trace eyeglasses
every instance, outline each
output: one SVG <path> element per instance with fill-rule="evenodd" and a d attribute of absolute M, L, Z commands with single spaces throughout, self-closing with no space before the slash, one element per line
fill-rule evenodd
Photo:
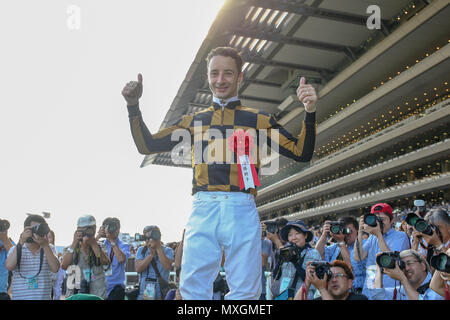
<path fill-rule="evenodd" d="M 415 263 L 420 262 L 422 261 L 418 261 L 416 260 L 414 261 L 405 261 L 405 263 L 408 267 L 409 266 Z"/>
<path fill-rule="evenodd" d="M 333 273 L 330 279 L 331 280 L 335 279 L 336 278 L 341 279 L 339 278 L 347 277 L 345 278 L 349 277 L 345 274 L 343 273 Z"/>

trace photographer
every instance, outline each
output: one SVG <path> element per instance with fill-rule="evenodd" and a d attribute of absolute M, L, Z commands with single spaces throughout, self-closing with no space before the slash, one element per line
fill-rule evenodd
<path fill-rule="evenodd" d="M 430 267 L 422 255 L 412 249 L 401 251 L 398 255 L 390 253 L 385 252 L 377 254 L 377 273 L 373 288 L 368 290 L 372 300 L 442 300 L 442 297 L 429 287 L 431 279 Z M 395 281 L 394 286 L 390 287 L 383 286 L 383 274 Z M 401 283 L 400 288 L 397 288 L 397 280 Z"/>
<path fill-rule="evenodd" d="M 77 228 L 74 234 L 72 245 L 68 247 L 63 256 L 61 265 L 62 269 L 67 270 L 67 281 L 66 279 L 67 290 L 65 295 L 68 297 L 78 293 L 84 293 L 96 295 L 104 299 L 107 297 L 106 292 L 106 280 L 104 267 L 109 265 L 110 261 L 107 255 L 105 246 L 102 248 L 95 237 L 96 227 L 96 221 L 94 217 L 90 215 L 86 215 L 79 218 L 77 222 Z"/>
<path fill-rule="evenodd" d="M 354 253 L 354 260 L 358 261 L 362 261 L 367 258 L 366 265 L 366 278 L 362 293 L 370 298 L 368 288 L 372 286 L 376 273 L 376 256 L 378 252 L 399 251 L 410 249 L 410 244 L 408 236 L 403 232 L 394 230 L 393 225 L 393 216 L 391 206 L 385 203 L 379 203 L 372 206 L 370 213 L 360 217 L 358 236 L 355 244 Z M 388 277 L 383 278 L 383 287 L 394 287 L 395 281 Z M 363 231 L 369 232 L 370 236 L 364 244 L 361 236 Z"/>
<path fill-rule="evenodd" d="M 174 259 L 174 253 L 172 249 L 166 246 L 162 245 L 160 229 L 156 226 L 148 226 L 144 228 L 144 232 L 145 245 L 140 247 L 137 251 L 135 265 L 136 270 L 140 275 L 140 290 L 138 300 L 146 300 L 165 299 L 165 295 L 168 290 L 168 286 L 170 270 Z"/>
<path fill-rule="evenodd" d="M 366 296 L 352 291 L 354 276 L 348 264 L 340 260 L 336 260 L 327 267 L 322 266 L 322 270 L 320 274 L 316 271 L 316 267 L 308 263 L 306 271 L 306 278 L 304 286 L 298 290 L 294 300 L 305 300 L 306 298 L 305 294 L 309 289 L 311 285 L 314 285 L 322 296 L 313 300 L 368 300 Z"/>
<path fill-rule="evenodd" d="M 288 243 L 280 249 L 280 260 L 275 268 L 274 275 L 274 281 L 271 287 L 272 294 L 276 300 L 281 300 L 292 299 L 305 280 L 306 274 L 306 266 L 309 261 L 317 261 L 321 259 L 319 252 L 311 247 L 308 243 L 312 240 L 313 236 L 302 220 L 288 222 L 280 231 L 281 238 Z M 308 292 L 308 297 L 312 298 L 316 291 L 314 287 L 311 287 Z"/>
<path fill-rule="evenodd" d="M 20 236 L 19 243 L 9 250 L 8 256 L 6 262 L 6 269 L 13 271 L 12 292 L 12 300 L 51 300 L 52 286 L 52 273 L 59 272 L 60 264 L 56 256 L 55 248 L 47 241 L 47 235 L 49 228 L 44 218 L 38 215 L 29 215 L 24 222 L 24 230 Z"/>
<path fill-rule="evenodd" d="M 0 300 L 11 300 L 7 292 L 8 290 L 9 271 L 7 270 L 6 265 L 7 254 L 9 250 L 13 247 L 13 243 L 8 236 L 8 230 L 10 226 L 9 222 L 6 220 L 0 219 Z"/>
<path fill-rule="evenodd" d="M 263 234 L 267 239 L 271 241 L 271 252 L 268 258 L 268 262 L 270 262 L 269 266 L 273 276 L 274 272 L 274 268 L 279 265 L 280 259 L 280 249 L 284 246 L 286 242 L 282 239 L 279 232 L 288 222 L 285 218 L 279 218 L 274 221 L 261 222 L 261 229 Z M 264 294 L 264 289 L 262 291 Z"/>
<path fill-rule="evenodd" d="M 442 271 L 436 269 L 434 273 L 429 287 L 433 290 L 446 300 L 450 300 L 450 292 L 449 288 L 450 284 L 450 248 L 445 253 L 447 257 L 445 259 L 446 264 L 440 266 Z"/>
<path fill-rule="evenodd" d="M 358 234 L 359 225 L 357 220 L 350 216 L 339 218 L 338 223 L 334 223 L 330 227 L 330 221 L 325 221 L 323 228 L 323 232 L 316 245 L 315 248 L 321 255 L 323 260 L 330 263 L 335 260 L 341 260 L 352 266 L 353 272 L 355 278 L 352 282 L 353 286 L 353 291 L 360 294 L 364 285 L 365 275 L 366 271 L 365 267 L 366 260 L 360 261 L 355 260 L 354 250 L 355 248 L 355 244 Z M 329 235 L 335 239 L 337 242 L 326 247 L 325 244 Z M 366 240 L 363 239 L 363 245 Z"/>
<path fill-rule="evenodd" d="M 107 293 L 107 300 L 124 300 L 125 296 L 125 269 L 128 258 L 130 254 L 130 245 L 121 241 L 118 237 L 120 232 L 120 221 L 116 218 L 106 218 L 103 222 L 100 228 L 96 239 L 105 238 L 104 243 L 111 263 L 109 268 L 106 271 Z"/>

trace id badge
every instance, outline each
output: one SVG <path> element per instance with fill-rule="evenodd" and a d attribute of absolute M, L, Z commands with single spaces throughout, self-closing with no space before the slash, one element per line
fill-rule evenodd
<path fill-rule="evenodd" d="M 281 281 L 280 288 L 280 293 L 287 289 L 290 283 L 291 279 L 288 277 L 283 277 Z"/>
<path fill-rule="evenodd" d="M 93 279 L 90 278 L 94 275 L 92 274 L 90 269 L 83 269 L 84 279 L 89 282 Z"/>
<path fill-rule="evenodd" d="M 27 279 L 27 283 L 28 289 L 38 289 L 38 285 L 37 278 L 35 277 L 28 277 Z"/>
<path fill-rule="evenodd" d="M 145 288 L 143 294 L 143 300 L 155 300 L 156 292 L 156 282 L 152 281 L 146 281 L 145 286 Z"/>

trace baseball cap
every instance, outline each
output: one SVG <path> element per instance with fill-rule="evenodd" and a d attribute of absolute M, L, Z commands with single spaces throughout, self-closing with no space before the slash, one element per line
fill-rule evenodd
<path fill-rule="evenodd" d="M 377 213 L 384 213 L 388 215 L 392 221 L 393 217 L 393 214 L 392 209 L 390 205 L 386 203 L 377 203 L 371 207 L 371 209 L 370 213 L 374 214 Z"/>
<path fill-rule="evenodd" d="M 92 226 L 96 225 L 96 221 L 94 217 L 91 215 L 84 215 L 78 219 L 77 226 L 79 227 L 83 227 Z"/>
<path fill-rule="evenodd" d="M 306 242 L 310 242 L 313 238 L 313 234 L 312 233 L 307 227 L 305 223 L 301 220 L 296 220 L 298 221 L 291 221 L 289 222 L 281 229 L 280 234 L 281 238 L 285 241 L 288 241 L 288 236 L 290 228 L 294 228 L 301 231 L 302 232 L 306 235 Z"/>

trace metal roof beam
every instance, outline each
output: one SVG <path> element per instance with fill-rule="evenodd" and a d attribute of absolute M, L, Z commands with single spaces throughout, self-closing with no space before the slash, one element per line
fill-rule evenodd
<path fill-rule="evenodd" d="M 284 3 L 272 0 L 251 0 L 249 4 L 258 7 L 267 8 L 275 10 L 279 10 L 299 15 L 331 20 L 358 25 L 366 27 L 367 16 L 356 15 L 329 9 L 319 8 L 314 8 L 307 5 L 301 4 Z M 387 24 L 387 20 L 382 20 L 383 22 Z"/>

